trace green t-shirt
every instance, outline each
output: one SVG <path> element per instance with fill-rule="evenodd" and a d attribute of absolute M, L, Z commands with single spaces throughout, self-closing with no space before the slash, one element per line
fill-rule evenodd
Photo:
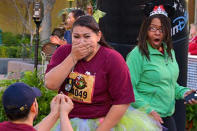
<path fill-rule="evenodd" d="M 128 55 L 127 58 L 127 63 L 130 71 L 131 79 L 134 90 L 135 98 L 136 102 L 131 105 L 135 108 L 143 108 L 145 109 L 147 113 L 149 113 L 153 110 L 160 114 L 161 117 L 165 117 L 170 116 L 174 113 L 175 105 L 175 99 L 183 99 L 184 93 L 190 89 L 185 87 L 179 86 L 177 83 L 178 76 L 179 74 L 179 70 L 178 65 L 175 58 L 175 54 L 173 50 L 171 51 L 173 59 L 171 59 L 168 55 L 166 51 L 166 47 L 167 48 L 165 43 L 163 43 L 164 47 L 164 54 L 163 54 L 156 49 L 152 48 L 149 43 L 147 43 L 149 52 L 150 60 L 148 60 L 144 55 L 143 57 L 137 45 Z"/>

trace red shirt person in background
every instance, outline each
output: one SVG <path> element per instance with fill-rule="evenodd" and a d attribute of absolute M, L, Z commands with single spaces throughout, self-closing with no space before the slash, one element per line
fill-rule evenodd
<path fill-rule="evenodd" d="M 190 34 L 189 47 L 188 52 L 189 50 L 189 54 L 193 55 L 197 55 L 197 24 L 191 24 L 190 27 Z"/>

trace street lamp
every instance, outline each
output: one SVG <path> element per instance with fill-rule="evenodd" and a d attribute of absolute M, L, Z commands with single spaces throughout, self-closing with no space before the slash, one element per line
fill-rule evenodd
<path fill-rule="evenodd" d="M 66 0 L 70 3 L 69 4 L 70 9 L 72 6 L 72 2 L 75 0 Z"/>
<path fill-rule="evenodd" d="M 37 73 L 38 59 L 38 55 L 39 41 L 39 31 L 40 25 L 42 21 L 43 15 L 43 6 L 41 2 L 36 2 L 34 3 L 33 12 L 33 19 L 36 25 L 36 36 L 35 41 L 36 41 L 35 45 L 35 49 L 34 62 L 34 67 L 36 70 Z"/>

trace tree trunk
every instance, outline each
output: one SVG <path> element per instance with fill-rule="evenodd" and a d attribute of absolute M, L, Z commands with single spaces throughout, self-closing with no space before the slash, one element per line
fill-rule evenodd
<path fill-rule="evenodd" d="M 22 22 L 24 30 L 22 31 L 24 31 L 23 34 L 28 33 L 30 33 L 31 36 L 30 41 L 30 46 L 34 45 L 33 44 L 33 35 L 34 37 L 33 32 L 34 34 L 32 23 L 32 18 L 31 9 L 31 5 L 33 2 L 33 0 L 23 0 L 22 3 L 26 6 L 22 7 L 24 8 L 24 13 L 25 12 L 23 15 L 23 11 L 21 8 L 20 10 L 20 5 L 18 5 L 19 3 L 17 4 L 16 0 L 11 0 L 12 3 L 16 10 L 16 11 L 18 14 L 20 18 L 21 23 Z"/>
<path fill-rule="evenodd" d="M 42 0 L 43 4 L 44 12 L 44 18 L 42 20 L 41 29 L 40 36 L 40 40 L 41 44 L 42 44 L 48 41 L 51 34 L 51 13 L 53 9 L 54 3 L 55 5 L 56 0 Z"/>
<path fill-rule="evenodd" d="M 82 8 L 80 9 L 86 10 L 86 7 L 88 3 L 88 0 L 77 0 L 76 2 L 77 8 Z"/>

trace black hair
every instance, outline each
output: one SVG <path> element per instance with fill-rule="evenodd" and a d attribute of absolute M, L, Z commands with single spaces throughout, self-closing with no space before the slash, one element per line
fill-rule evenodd
<path fill-rule="evenodd" d="M 73 31 L 73 28 L 77 26 L 81 26 L 86 27 L 90 29 L 95 33 L 98 34 L 96 33 L 100 32 L 99 26 L 93 17 L 88 15 L 84 15 L 86 16 L 82 16 L 77 19 L 74 23 L 72 28 L 71 31 Z M 107 43 L 104 38 L 102 34 L 100 41 L 98 42 L 101 46 L 105 46 L 106 47 L 111 48 L 111 46 L 107 44 Z"/>
<path fill-rule="evenodd" d="M 13 109 L 6 109 L 4 106 L 5 113 L 8 119 L 12 121 L 23 119 L 27 119 L 28 115 L 30 111 L 31 106 L 29 107 L 25 107 L 21 112 L 21 110 L 17 108 Z"/>
<path fill-rule="evenodd" d="M 64 37 L 64 32 L 66 31 L 62 28 L 54 28 L 54 30 L 53 30 L 51 35 L 54 36 L 58 36 L 60 39 Z"/>
<path fill-rule="evenodd" d="M 147 35 L 148 29 L 151 23 L 154 18 L 158 18 L 161 22 L 162 26 L 162 30 L 164 31 L 164 37 L 163 41 L 166 43 L 167 47 L 167 52 L 168 54 L 171 58 L 172 60 L 171 48 L 172 50 L 172 45 L 171 32 L 171 28 L 170 19 L 164 15 L 158 14 L 157 15 L 153 15 L 149 17 L 145 18 L 140 28 L 140 31 L 138 37 L 138 43 L 139 49 L 143 56 L 144 54 L 148 60 L 150 60 L 148 48 L 147 43 L 146 41 L 148 37 Z"/>
<path fill-rule="evenodd" d="M 73 11 L 72 9 L 70 13 L 73 13 L 73 18 L 74 16 L 75 20 L 79 17 L 85 15 L 85 12 L 83 10 L 79 9 L 74 9 Z"/>

